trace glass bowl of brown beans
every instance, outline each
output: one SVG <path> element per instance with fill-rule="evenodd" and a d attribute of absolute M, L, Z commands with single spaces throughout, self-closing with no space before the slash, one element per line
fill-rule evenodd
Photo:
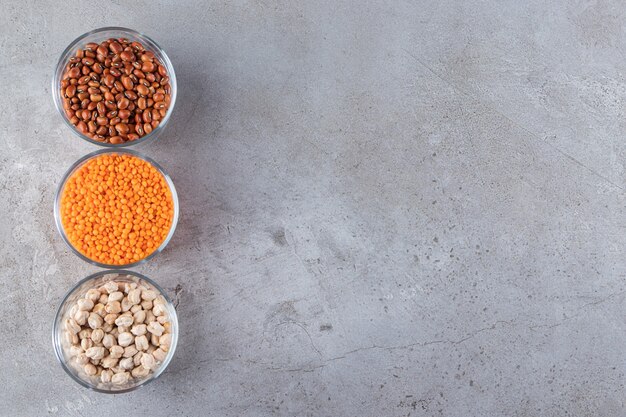
<path fill-rule="evenodd" d="M 172 64 L 165 52 L 150 38 L 133 30 L 119 27 L 105 27 L 83 34 L 72 42 L 60 56 L 52 82 L 52 89 L 55 106 L 65 122 L 76 135 L 89 142 L 106 147 L 122 147 L 134 145 L 157 137 L 161 134 L 169 120 L 175 104 L 177 91 L 176 78 Z"/>
<path fill-rule="evenodd" d="M 66 293 L 57 310 L 52 331 L 52 340 L 56 356 L 66 373 L 80 385 L 98 392 L 116 394 L 132 391 L 156 379 L 165 371 L 173 357 L 176 349 L 179 331 L 176 307 L 165 291 L 151 279 L 136 272 L 125 270 L 105 270 L 93 274 L 80 281 Z"/>

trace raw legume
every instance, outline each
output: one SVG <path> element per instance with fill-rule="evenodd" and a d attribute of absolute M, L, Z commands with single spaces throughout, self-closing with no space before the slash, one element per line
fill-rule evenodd
<path fill-rule="evenodd" d="M 169 232 L 173 219 L 174 212 L 172 194 L 164 177 L 155 167 L 143 159 L 127 154 L 103 154 L 88 161 L 69 177 L 62 192 L 60 212 L 63 228 L 70 243 L 82 254 L 92 260 L 109 265 L 124 265 L 136 262 L 150 255 L 162 244 Z M 123 310 L 117 290 L 108 294 L 108 303 L 102 306 L 103 317 L 110 313 L 117 314 Z M 79 310 L 90 310 L 94 307 L 91 298 L 82 299 L 78 306 Z M 90 316 L 88 320 L 96 328 L 102 326 L 102 322 Z M 137 293 L 133 293 L 129 300 L 133 302 L 127 308 L 139 302 Z M 143 300 L 149 300 L 154 294 L 150 292 L 141 296 Z"/>
<path fill-rule="evenodd" d="M 108 281 L 106 285 L 87 291 L 70 310 L 66 319 L 64 333 L 68 336 L 66 350 L 70 358 L 70 364 L 74 366 L 84 378 L 93 378 L 94 382 L 119 386 L 141 379 L 151 374 L 166 358 L 171 342 L 171 334 L 168 330 L 160 336 L 147 337 L 146 328 L 160 327 L 160 323 L 154 322 L 132 326 L 133 332 L 128 331 L 135 318 L 130 312 L 118 316 L 114 327 L 107 331 L 101 328 L 93 329 L 86 324 L 80 326 L 72 317 L 77 314 L 87 313 L 90 317 L 100 317 L 93 304 L 92 299 L 108 296 L 108 305 L 119 301 L 110 301 L 112 295 L 122 294 L 122 300 L 127 300 L 131 295 L 150 298 L 157 294 L 153 301 L 164 307 L 167 301 L 162 296 L 143 284 L 131 283 L 119 281 Z M 134 313 L 146 313 L 138 303 L 133 305 L 138 308 Z M 166 308 L 160 317 L 166 317 L 169 326 L 169 316 Z M 78 335 L 80 343 L 70 336 Z M 86 311 L 80 307 L 89 307 Z"/>
<path fill-rule="evenodd" d="M 135 140 L 152 132 L 160 123 L 171 103 L 171 86 L 166 68 L 156 56 L 139 42 L 131 42 L 124 38 L 115 39 L 111 38 L 99 44 L 91 43 L 76 51 L 75 57 L 71 58 L 65 69 L 60 87 L 64 110 L 70 122 L 83 134 L 96 141 L 115 144 Z M 162 111 L 160 118 L 153 118 L 153 110 Z M 150 115 L 147 121 L 145 113 Z"/>

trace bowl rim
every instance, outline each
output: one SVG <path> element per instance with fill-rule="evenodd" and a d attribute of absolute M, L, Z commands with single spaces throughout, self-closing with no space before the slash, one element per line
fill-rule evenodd
<path fill-rule="evenodd" d="M 171 239 L 177 226 L 180 208 L 179 205 L 178 194 L 171 178 L 161 165 L 151 158 L 137 151 L 128 149 L 101 149 L 90 153 L 82 157 L 73 163 L 64 174 L 57 188 L 54 203 L 54 218 L 57 229 L 63 240 L 70 249 L 80 258 L 84 261 L 102 268 L 117 270 L 134 267 L 145 263 L 161 252 L 167 245 Z M 82 166 L 90 160 L 105 154 L 128 154 L 139 158 L 151 164 L 163 175 L 172 195 L 174 210 L 172 222 L 170 229 L 166 237 L 160 245 L 148 256 L 138 261 L 132 263 L 121 265 L 113 265 L 101 263 L 89 258 L 76 249 L 69 239 L 66 234 L 61 220 L 60 203 L 63 191 L 68 179 Z"/>
<path fill-rule="evenodd" d="M 84 140 L 93 144 L 106 148 L 113 148 L 118 149 L 137 145 L 145 142 L 151 139 L 156 139 L 162 132 L 169 121 L 175 106 L 177 95 L 177 83 L 176 76 L 172 62 L 164 50 L 151 38 L 143 33 L 124 27 L 108 26 L 92 30 L 81 35 L 72 41 L 61 54 L 57 62 L 51 83 L 51 88 L 54 105 L 63 120 L 73 133 Z M 112 31 L 122 32 L 135 37 L 148 44 L 146 49 L 158 52 L 161 56 L 163 63 L 167 69 L 171 87 L 171 98 L 170 105 L 166 114 L 157 127 L 151 133 L 133 141 L 128 141 L 121 144 L 114 144 L 95 141 L 82 133 L 69 121 L 62 106 L 62 100 L 60 92 L 60 83 L 63 70 L 74 48 L 86 38 L 90 36 L 104 32 L 114 32 Z"/>
<path fill-rule="evenodd" d="M 84 387 L 100 393 L 113 394 L 120 394 L 130 392 L 146 385 L 156 379 L 165 371 L 172 359 L 177 346 L 178 338 L 178 318 L 175 305 L 167 294 L 155 281 L 140 273 L 128 270 L 109 270 L 111 269 L 96 272 L 82 279 L 68 290 L 57 308 L 52 328 L 52 339 L 55 355 L 65 372 L 75 381 Z M 172 339 L 168 353 L 165 359 L 157 370 L 153 373 L 151 377 L 132 387 L 119 390 L 105 390 L 91 385 L 76 375 L 69 367 L 65 360 L 62 350 L 60 339 L 60 317 L 61 311 L 70 296 L 83 284 L 108 274 L 125 275 L 131 275 L 145 281 L 156 289 L 165 299 L 169 308 L 170 320 L 173 324 Z"/>

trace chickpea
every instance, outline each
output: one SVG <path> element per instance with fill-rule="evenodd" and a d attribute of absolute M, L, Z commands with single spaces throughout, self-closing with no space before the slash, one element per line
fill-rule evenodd
<path fill-rule="evenodd" d="M 121 372 L 113 375 L 110 382 L 116 385 L 122 385 L 128 382 L 130 375 L 128 372 Z"/>
<path fill-rule="evenodd" d="M 147 331 L 157 336 L 161 336 L 163 333 L 165 329 L 161 324 L 155 321 L 152 322 L 147 325 Z"/>
<path fill-rule="evenodd" d="M 124 348 L 118 345 L 115 345 L 110 348 L 109 347 L 110 357 L 113 358 L 117 359 L 121 358 L 124 353 Z"/>
<path fill-rule="evenodd" d="M 124 332 L 119 334 L 118 338 L 118 342 L 120 346 L 125 347 L 129 346 L 134 340 L 134 336 L 129 332 Z"/>

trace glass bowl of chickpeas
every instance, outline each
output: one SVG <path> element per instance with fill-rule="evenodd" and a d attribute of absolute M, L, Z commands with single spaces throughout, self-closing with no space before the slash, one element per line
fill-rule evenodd
<path fill-rule="evenodd" d="M 119 27 L 105 27 L 88 32 L 75 39 L 65 50 L 58 61 L 52 82 L 52 92 L 55 105 L 64 121 L 77 136 L 89 142 L 106 147 L 122 147 L 131 146 L 158 137 L 168 123 L 176 101 L 177 87 L 175 72 L 170 60 L 164 51 L 150 38 L 133 30 Z"/>
<path fill-rule="evenodd" d="M 168 366 L 174 354 L 178 338 L 178 324 L 175 306 L 165 292 L 154 281 L 138 273 L 126 270 L 105 270 L 86 277 L 74 286 L 65 296 L 58 309 L 53 326 L 53 343 L 56 356 L 65 371 L 82 386 L 104 393 L 122 393 L 134 390 L 158 378 Z"/>
<path fill-rule="evenodd" d="M 166 247 L 173 235 L 178 221 L 179 203 L 175 187 L 170 177 L 160 165 L 150 158 L 130 149 L 103 149 L 91 153 L 78 160 L 67 170 L 57 190 L 54 206 L 55 223 L 62 238 L 76 255 L 85 261 L 103 268 L 118 269 L 133 267 L 145 262 L 157 255 Z"/>

